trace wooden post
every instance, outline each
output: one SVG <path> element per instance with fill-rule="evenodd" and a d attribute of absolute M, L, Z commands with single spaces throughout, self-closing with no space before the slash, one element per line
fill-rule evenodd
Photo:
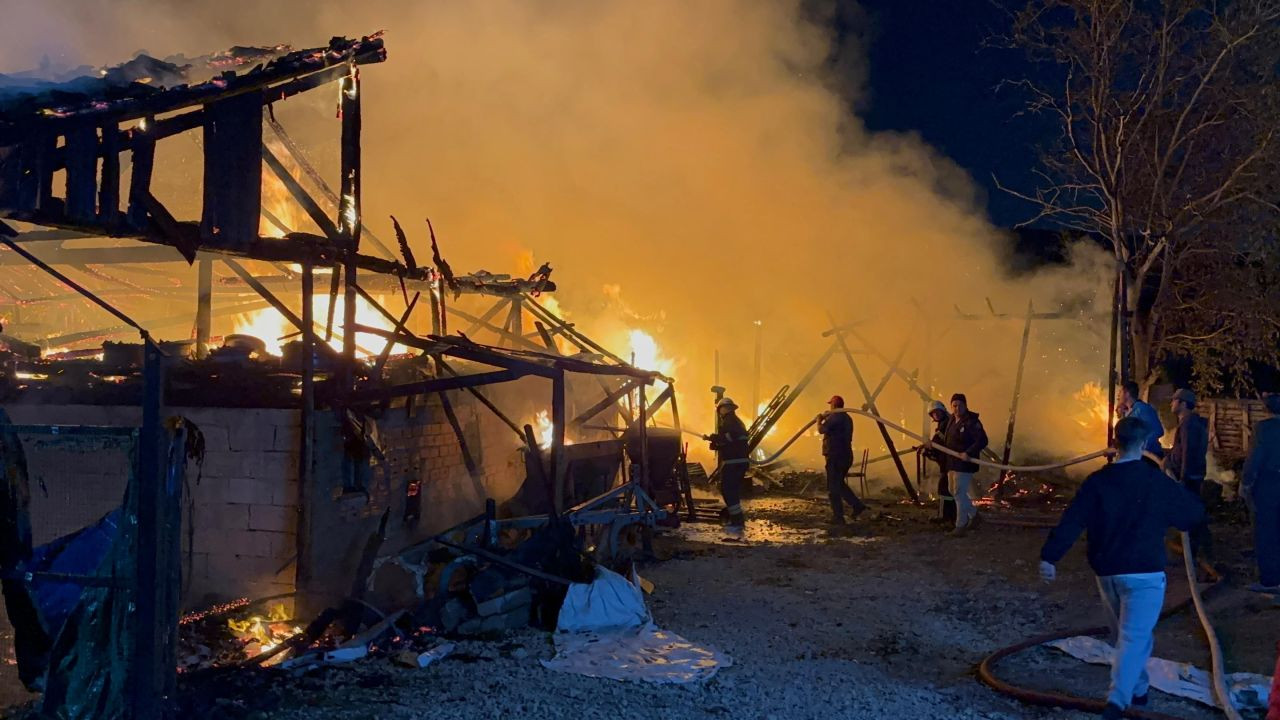
<path fill-rule="evenodd" d="M 314 265 L 309 259 L 303 264 L 301 281 L 302 343 L 300 430 L 298 473 L 298 517 L 296 539 L 297 561 L 295 567 L 295 585 L 303 591 L 309 587 L 312 579 L 310 549 L 312 515 L 310 504 L 315 496 L 313 465 L 314 461 L 314 414 L 315 408 L 314 391 L 316 338 L 314 330 Z"/>
<path fill-rule="evenodd" d="M 132 164 L 130 175 L 130 185 L 127 216 L 128 226 L 138 230 L 145 230 L 147 226 L 148 213 L 147 209 L 150 184 L 154 164 L 155 140 L 149 134 L 155 123 L 154 116 L 147 116 L 140 121 L 138 126 L 132 130 L 133 135 Z"/>
<path fill-rule="evenodd" d="M 441 304 L 434 284 L 429 288 L 431 316 L 431 334 L 438 336 L 441 334 Z"/>
<path fill-rule="evenodd" d="M 1007 465 L 1010 461 L 1017 411 L 1019 403 L 1022 380 L 1024 375 L 1025 361 L 1028 348 L 1030 331 L 1034 312 L 1033 302 L 1029 300 L 1021 343 L 1013 395 L 1010 410 L 1006 437 L 1001 464 Z M 1113 383 L 1111 392 L 1114 393 L 1114 385 Z"/>
<path fill-rule="evenodd" d="M 867 402 L 867 409 L 871 412 L 879 415 L 868 387 L 847 345 L 842 331 L 836 331 L 834 345 L 841 349 Z M 918 505 L 922 502 L 910 479 L 887 429 L 882 423 L 876 422 L 888 450 L 892 455 L 895 466 L 898 471 L 904 487 L 914 503 Z"/>
<path fill-rule="evenodd" d="M 101 177 L 99 187 L 97 217 L 99 223 L 113 229 L 119 224 L 120 208 L 120 161 L 119 134 L 118 123 L 109 123 L 101 127 L 102 138 L 101 143 L 102 158 Z"/>
<path fill-rule="evenodd" d="M 352 62 L 348 75 L 341 80 L 340 92 L 342 121 L 341 154 L 341 168 L 342 176 L 338 223 L 339 231 L 345 241 L 344 254 L 345 274 L 343 356 L 345 361 L 343 391 L 349 391 L 353 388 L 357 315 L 356 298 L 356 267 L 361 227 L 361 151 L 360 144 L 361 122 L 361 103 L 358 67 Z"/>
<path fill-rule="evenodd" d="M 162 584 L 171 580 L 161 567 L 162 514 L 164 490 L 162 479 L 164 447 L 161 408 L 163 401 L 163 358 L 154 342 L 144 335 L 144 355 L 142 421 L 137 447 L 137 514 L 131 519 L 136 525 L 136 571 L 131 601 L 134 607 L 135 648 L 130 668 L 130 699 L 131 717 L 148 720 L 162 717 L 162 697 L 166 673 L 175 672 L 173 667 L 164 668 L 165 624 L 177 621 L 161 615 Z"/>
<path fill-rule="evenodd" d="M 553 428 L 553 434 L 550 461 L 554 485 L 553 502 L 554 511 L 558 514 L 565 510 L 565 482 L 567 467 L 567 459 L 564 452 L 566 396 L 565 372 L 559 371 L 553 379 L 551 420 Z"/>
<path fill-rule="evenodd" d="M 212 268 L 213 260 L 208 257 L 200 257 L 197 262 L 197 286 L 196 339 L 196 358 L 203 359 L 208 356 L 212 316 L 211 310 L 212 298 Z"/>
<path fill-rule="evenodd" d="M 1121 281 L 1122 271 L 1121 267 L 1117 266 L 1113 289 L 1113 302 L 1110 337 L 1108 367 L 1106 381 L 1108 385 L 1108 410 L 1106 443 L 1108 448 L 1112 445 L 1114 438 L 1114 430 L 1116 403 L 1116 367 L 1117 345 L 1120 322 L 1121 306 L 1123 302 Z"/>
<path fill-rule="evenodd" d="M 648 426 L 649 412 L 646 400 L 646 385 L 642 381 L 638 387 L 638 396 L 639 419 L 638 423 L 640 444 L 640 485 L 648 493 L 652 494 L 652 480 L 649 468 L 649 456 L 647 438 L 648 434 L 647 430 Z"/>

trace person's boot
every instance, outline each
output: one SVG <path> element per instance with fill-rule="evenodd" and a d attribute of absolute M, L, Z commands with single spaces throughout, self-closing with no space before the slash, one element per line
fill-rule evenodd
<path fill-rule="evenodd" d="M 1119 706 L 1109 702 L 1105 707 L 1101 714 L 1101 717 L 1108 720 L 1117 720 L 1123 717 L 1124 709 Z"/>
<path fill-rule="evenodd" d="M 1149 704 L 1149 694 L 1145 693 L 1141 695 L 1134 695 L 1131 701 L 1131 706 L 1140 707 L 1138 708 L 1145 707 Z"/>

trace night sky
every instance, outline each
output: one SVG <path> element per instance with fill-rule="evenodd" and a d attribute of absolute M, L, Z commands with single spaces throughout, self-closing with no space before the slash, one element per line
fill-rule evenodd
<path fill-rule="evenodd" d="M 1005 29 L 1006 17 L 990 0 L 861 0 L 841 14 L 837 27 L 840 37 L 858 53 L 869 52 L 867 85 L 855 109 L 871 130 L 913 131 L 968 172 L 983 193 L 988 214 L 997 226 L 1009 227 L 1032 216 L 1032 206 L 996 188 L 993 173 L 1005 185 L 1027 191 L 1034 187 L 1038 146 L 1052 138 L 1052 126 L 1044 119 L 1014 116 L 1022 107 L 1022 99 L 1012 88 L 996 89 L 1002 79 L 1024 77 L 1032 70 L 1018 51 L 985 47 L 983 42 Z"/>

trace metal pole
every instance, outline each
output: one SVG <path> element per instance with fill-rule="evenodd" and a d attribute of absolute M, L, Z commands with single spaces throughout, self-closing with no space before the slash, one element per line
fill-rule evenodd
<path fill-rule="evenodd" d="M 161 512 L 163 492 L 161 455 L 164 444 L 162 440 L 161 407 L 163 400 L 163 357 L 154 342 L 144 335 L 144 354 L 142 422 L 137 451 L 136 572 L 133 596 L 135 631 L 134 663 L 131 668 L 131 717 L 148 720 L 161 717 L 164 674 L 174 672 L 174 668 L 162 667 L 165 654 L 160 647 L 166 638 L 162 624 L 169 620 L 160 616 L 159 599 L 162 592 L 160 585 L 171 581 L 160 569 Z"/>
<path fill-rule="evenodd" d="M 209 349 L 208 345 L 211 333 L 212 273 L 212 259 L 202 256 L 197 262 L 198 279 L 196 325 L 196 357 L 202 359 L 208 356 Z"/>
<path fill-rule="evenodd" d="M 1014 435 L 1016 416 L 1019 402 L 1030 333 L 1034 311 L 1032 301 L 1029 301 L 1021 342 L 1019 357 L 1004 449 L 1002 457 L 1002 464 L 1007 465 L 1010 461 L 1012 445 Z"/>
<path fill-rule="evenodd" d="M 756 328 L 753 379 L 751 402 L 751 415 L 753 419 L 757 417 L 760 411 L 760 390 L 762 369 L 763 343 L 762 322 L 758 320 L 754 322 Z"/>

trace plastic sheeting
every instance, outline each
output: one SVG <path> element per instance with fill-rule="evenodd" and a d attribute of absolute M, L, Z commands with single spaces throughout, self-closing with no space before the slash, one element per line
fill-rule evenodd
<path fill-rule="evenodd" d="M 554 658 L 541 662 L 549 669 L 595 677 L 666 684 L 694 683 L 710 679 L 720 668 L 732 665 L 730 657 L 710 647 L 699 646 L 678 635 L 655 627 L 638 584 L 604 568 L 598 568 L 595 580 L 588 584 L 573 584 L 569 589 L 560 612 L 554 639 L 557 652 Z"/>
<path fill-rule="evenodd" d="M 1213 707 L 1217 706 L 1213 698 L 1211 673 L 1187 663 L 1181 663 L 1153 657 L 1148 660 L 1146 668 L 1153 688 L 1165 693 L 1194 700 Z M 1253 673 L 1230 673 L 1225 678 L 1233 705 L 1239 710 L 1258 709 L 1265 712 L 1268 700 L 1271 678 Z M 1053 647 L 1087 663 L 1109 665 L 1114 651 L 1110 644 L 1100 639 L 1086 636 L 1076 636 L 1046 643 L 1048 647 Z"/>

